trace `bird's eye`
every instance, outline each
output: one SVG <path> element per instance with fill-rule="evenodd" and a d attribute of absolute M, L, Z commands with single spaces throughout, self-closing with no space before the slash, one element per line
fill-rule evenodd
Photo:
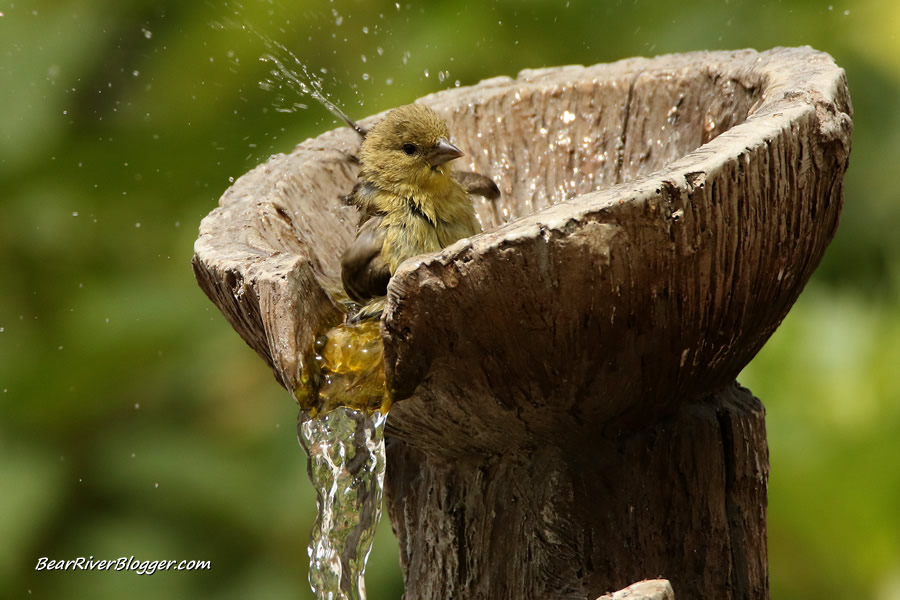
<path fill-rule="evenodd" d="M 418 149 L 416 145 L 411 143 L 407 143 L 402 146 L 402 151 L 407 155 L 412 155 L 416 153 Z"/>

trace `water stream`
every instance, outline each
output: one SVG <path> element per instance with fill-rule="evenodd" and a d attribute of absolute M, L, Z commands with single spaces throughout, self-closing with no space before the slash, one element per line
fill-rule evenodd
<path fill-rule="evenodd" d="M 390 403 L 384 389 L 383 353 L 379 320 L 338 325 L 316 341 L 315 353 L 306 370 L 306 389 L 294 391 L 301 408 L 298 426 L 298 437 L 308 456 L 308 474 L 317 494 L 318 514 L 308 545 L 310 586 L 319 600 L 362 600 L 366 598 L 364 575 L 376 528 L 381 516 L 385 467 L 384 428 Z"/>
<path fill-rule="evenodd" d="M 317 599 L 332 599 L 362 600 L 366 598 L 364 575 L 376 528 L 381 516 L 385 460 L 383 432 L 387 415 L 380 412 L 369 413 L 346 407 L 340 407 L 317 417 L 302 416 L 298 425 L 298 436 L 308 456 L 308 474 L 317 492 L 318 514 L 309 542 L 309 583 Z"/>

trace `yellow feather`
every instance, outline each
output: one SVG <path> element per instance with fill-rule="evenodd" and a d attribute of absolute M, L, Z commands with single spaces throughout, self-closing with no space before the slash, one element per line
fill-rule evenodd
<path fill-rule="evenodd" d="M 437 251 L 463 238 L 479 233 L 481 229 L 468 194 L 453 177 L 449 161 L 462 154 L 450 142 L 446 124 L 430 109 L 422 105 L 413 104 L 394 109 L 367 133 L 360 152 L 360 185 L 354 199 L 365 217 L 379 217 L 377 242 L 381 248 L 371 247 L 372 252 L 347 251 L 343 265 L 345 273 L 364 273 L 359 264 L 347 265 L 348 257 L 370 257 L 380 252 L 381 265 L 386 264 L 392 276 L 402 261 L 420 254 Z M 373 236 L 369 235 L 364 239 L 371 244 Z"/>

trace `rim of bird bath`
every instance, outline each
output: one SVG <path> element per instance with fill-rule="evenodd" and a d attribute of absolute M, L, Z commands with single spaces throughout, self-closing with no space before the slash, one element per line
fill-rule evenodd
<path fill-rule="evenodd" d="M 448 121 L 453 138 L 466 154 L 461 165 L 495 178 L 503 193 L 498 203 L 477 205 L 486 232 L 402 264 L 391 280 L 383 324 L 386 379 L 396 401 L 445 383 L 457 389 L 460 376 L 497 396 L 501 414 L 512 410 L 525 420 L 549 408 L 515 400 L 520 393 L 499 381 L 527 375 L 563 403 L 556 407 L 595 423 L 626 416 L 638 397 L 643 408 L 666 407 L 679 398 L 694 397 L 731 381 L 777 327 L 817 264 L 839 221 L 841 176 L 848 157 L 851 110 L 844 73 L 828 55 L 803 46 L 765 51 L 704 52 L 631 59 L 588 67 L 572 66 L 522 71 L 517 78 L 499 77 L 421 98 Z M 355 183 L 358 135 L 342 127 L 299 144 L 291 154 L 278 154 L 237 180 L 201 224 L 192 265 L 200 285 L 244 339 L 273 367 L 277 380 L 289 390 L 299 385 L 304 357 L 316 336 L 343 318 L 332 292 L 339 286 L 339 257 L 355 233 L 356 215 L 340 199 Z M 613 400 L 591 409 L 575 406 L 572 395 L 585 396 L 585 385 Z M 568 372 L 585 370 L 559 353 L 581 353 L 602 375 Z M 786 146 L 800 142 L 800 164 L 786 164 Z M 766 161 L 769 170 L 746 177 L 755 161 Z M 830 168 L 839 175 L 830 181 L 812 180 Z M 496 357 L 496 365 L 477 365 L 485 355 Z M 438 382 L 433 373 L 456 363 Z M 655 363 L 649 379 L 641 363 Z"/>

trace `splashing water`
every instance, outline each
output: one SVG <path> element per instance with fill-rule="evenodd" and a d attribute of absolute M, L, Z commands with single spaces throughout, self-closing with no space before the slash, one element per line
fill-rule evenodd
<path fill-rule="evenodd" d="M 304 63 L 290 50 L 282 44 L 264 36 L 254 31 L 263 41 L 271 53 L 262 56 L 259 60 L 272 63 L 275 67 L 269 72 L 272 78 L 259 82 L 264 89 L 271 89 L 281 83 L 291 88 L 299 95 L 309 96 L 321 104 L 334 115 L 345 122 L 363 137 L 366 131 L 361 128 L 335 104 L 327 98 L 323 90 L 322 79 Z M 277 54 L 290 59 L 292 66 L 288 66 Z M 304 104 L 295 104 L 292 106 L 305 108 Z"/>
<path fill-rule="evenodd" d="M 308 456 L 308 474 L 317 492 L 318 514 L 310 539 L 308 550 L 310 560 L 309 583 L 319 600 L 362 600 L 366 598 L 364 579 L 365 567 L 381 512 L 385 466 L 384 428 L 390 403 L 384 387 L 383 351 L 378 320 L 339 325 L 317 339 L 313 357 L 304 373 L 304 387 L 294 391 L 301 408 L 297 435 Z"/>
<path fill-rule="evenodd" d="M 313 417 L 328 413 L 338 407 L 348 407 L 368 413 L 379 411 L 386 414 L 390 407 L 390 398 L 385 392 L 383 364 L 383 349 L 379 320 L 371 320 L 339 325 L 317 339 L 312 360 L 307 360 L 302 379 L 303 388 L 294 391 L 295 397 L 303 410 Z"/>
<path fill-rule="evenodd" d="M 301 416 L 297 433 L 309 458 L 308 474 L 317 492 L 319 513 L 311 535 L 308 551 L 310 560 L 309 583 L 316 597 L 322 600 L 366 600 L 364 574 L 376 527 L 380 519 L 385 468 L 384 427 L 387 415 L 380 412 L 368 413 L 345 407 L 341 407 L 318 417 Z"/>

